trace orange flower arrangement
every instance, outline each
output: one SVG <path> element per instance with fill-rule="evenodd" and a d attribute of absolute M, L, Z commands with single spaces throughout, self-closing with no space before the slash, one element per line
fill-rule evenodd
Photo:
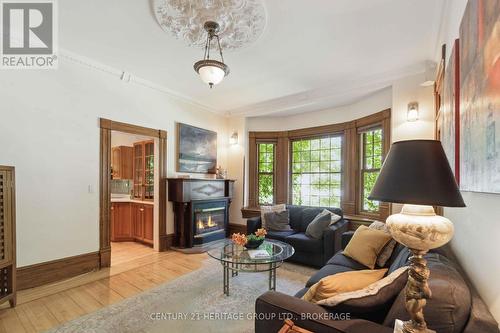
<path fill-rule="evenodd" d="M 258 237 L 265 237 L 267 234 L 267 232 L 265 228 L 261 228 L 259 229 L 255 232 L 255 235 Z"/>
<path fill-rule="evenodd" d="M 247 242 L 247 236 L 243 234 L 239 233 L 234 233 L 231 237 L 232 241 L 236 244 L 241 246 L 245 246 Z"/>

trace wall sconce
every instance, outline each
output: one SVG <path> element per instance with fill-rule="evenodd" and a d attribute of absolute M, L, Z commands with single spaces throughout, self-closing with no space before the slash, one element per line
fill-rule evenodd
<path fill-rule="evenodd" d="M 234 130 L 229 139 L 229 143 L 230 145 L 234 145 L 238 144 L 238 132 L 235 130 Z"/>
<path fill-rule="evenodd" d="M 413 122 L 418 120 L 419 119 L 419 115 L 418 102 L 412 102 L 408 104 L 407 119 L 408 122 Z"/>

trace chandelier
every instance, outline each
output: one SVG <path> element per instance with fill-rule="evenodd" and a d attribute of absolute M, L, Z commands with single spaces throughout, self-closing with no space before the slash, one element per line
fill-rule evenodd
<path fill-rule="evenodd" d="M 194 70 L 199 74 L 201 79 L 211 88 L 221 82 L 225 76 L 229 75 L 229 67 L 225 64 L 218 34 L 219 28 L 218 22 L 208 21 L 203 25 L 208 34 L 205 46 L 204 56 L 203 60 L 197 61 L 194 65 Z M 210 51 L 215 38 L 220 56 L 220 61 L 214 59 L 210 59 Z"/>

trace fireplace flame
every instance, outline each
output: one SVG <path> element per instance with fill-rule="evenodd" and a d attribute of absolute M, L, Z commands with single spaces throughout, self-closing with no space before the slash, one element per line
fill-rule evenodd
<path fill-rule="evenodd" d="M 208 219 L 206 220 L 203 218 L 198 218 L 197 223 L 196 221 L 197 229 L 199 230 L 203 230 L 209 228 L 217 227 L 217 223 L 212 220 L 212 216 L 210 215 L 208 215 Z"/>
<path fill-rule="evenodd" d="M 212 221 L 212 217 L 210 214 L 209 216 L 207 226 L 210 227 L 215 227 L 216 225 L 217 224 Z"/>
<path fill-rule="evenodd" d="M 204 225 L 202 221 L 199 219 L 197 222 L 197 226 L 199 230 L 200 230 L 204 229 Z"/>

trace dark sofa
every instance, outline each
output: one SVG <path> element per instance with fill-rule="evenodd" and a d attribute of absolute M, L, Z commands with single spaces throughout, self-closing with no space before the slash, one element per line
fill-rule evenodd
<path fill-rule="evenodd" d="M 256 318 L 266 318 L 266 320 L 255 320 L 255 332 L 277 332 L 283 324 L 283 318 L 292 319 L 296 325 L 314 332 L 328 332 L 359 333 L 363 332 L 378 333 L 392 333 L 395 319 L 408 320 L 409 316 L 406 311 L 404 290 L 397 290 L 394 297 L 381 304 L 369 304 L 353 308 L 341 303 L 334 307 L 324 307 L 304 301 L 300 299 L 308 289 L 312 285 L 324 277 L 341 272 L 363 269 L 367 268 L 339 252 L 328 261 L 325 266 L 310 278 L 305 287 L 294 296 L 287 295 L 277 292 L 267 292 L 259 297 L 256 302 Z M 431 274 L 429 280 L 429 285 L 433 294 L 425 309 L 425 317 L 429 327 L 440 333 L 499 333 L 498 324 L 495 320 L 458 264 L 448 245 L 428 253 L 426 257 Z M 410 253 L 407 248 L 399 244 L 394 251 L 387 265 L 389 272 L 407 264 Z M 344 247 L 352 236 L 352 231 L 343 235 L 342 243 Z M 350 320 L 331 320 L 342 319 L 341 315 L 349 312 Z"/>
<path fill-rule="evenodd" d="M 294 247 L 296 253 L 288 260 L 307 265 L 317 267 L 322 267 L 335 253 L 341 249 L 342 234 L 347 231 L 348 226 L 348 222 L 344 220 L 342 210 L 337 208 L 298 206 L 292 205 L 287 205 L 286 208 L 289 212 L 291 231 L 269 231 L 266 237 L 288 243 Z M 317 239 L 311 238 L 305 235 L 306 228 L 312 221 L 316 215 L 320 213 L 323 209 L 327 209 L 343 218 L 325 230 L 322 239 Z M 262 227 L 261 217 L 255 217 L 247 220 L 247 234 L 254 233 L 257 229 Z"/>

